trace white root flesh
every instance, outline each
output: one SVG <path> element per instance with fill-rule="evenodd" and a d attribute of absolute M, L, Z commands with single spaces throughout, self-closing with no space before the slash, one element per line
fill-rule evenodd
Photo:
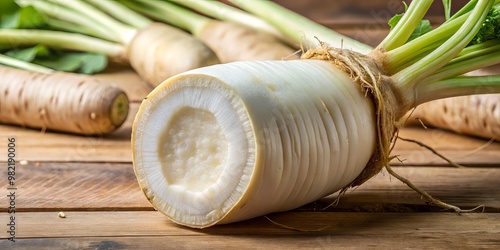
<path fill-rule="evenodd" d="M 297 60 L 293 61 L 239 62 L 207 67 L 190 71 L 166 80 L 143 101 L 134 123 L 132 138 L 134 168 L 141 188 L 153 206 L 179 224 L 197 228 L 243 220 L 278 211 L 293 209 L 338 191 L 353 181 L 365 167 L 375 149 L 376 137 L 374 112 L 372 102 L 349 77 L 328 62 L 312 60 Z"/>

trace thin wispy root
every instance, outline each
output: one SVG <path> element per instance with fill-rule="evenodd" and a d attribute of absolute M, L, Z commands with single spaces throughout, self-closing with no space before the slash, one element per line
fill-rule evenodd
<path fill-rule="evenodd" d="M 273 224 L 281 228 L 295 231 L 302 232 L 318 232 L 322 231 L 327 228 L 331 226 L 328 225 L 323 227 L 322 228 L 310 230 L 297 228 L 285 225 L 274 221 L 267 216 L 264 216 L 264 218 L 265 218 Z"/>
<path fill-rule="evenodd" d="M 458 164 L 454 162 L 448 158 L 438 152 L 433 148 L 419 141 L 412 139 L 403 138 L 399 136 L 397 138 L 403 141 L 414 143 L 429 150 L 430 151 L 434 154 L 446 161 L 452 166 L 458 168 L 464 168 L 465 166 Z"/>
<path fill-rule="evenodd" d="M 421 189 L 412 183 L 412 182 L 396 173 L 390 166 L 391 165 L 386 165 L 385 168 L 388 172 L 388 173 L 414 190 L 430 203 L 447 210 L 452 210 L 457 213 L 466 213 L 475 212 L 481 209 L 481 212 L 484 212 L 485 208 L 485 206 L 484 205 L 480 205 L 474 208 L 470 209 L 461 209 L 460 207 L 449 204 L 441 201 L 433 197 L 425 191 Z"/>

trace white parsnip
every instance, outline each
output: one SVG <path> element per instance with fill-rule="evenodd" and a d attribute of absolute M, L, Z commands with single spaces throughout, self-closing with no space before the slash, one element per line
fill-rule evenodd
<path fill-rule="evenodd" d="M 133 145 L 135 170 L 140 184 L 146 195 L 153 205 L 179 223 L 196 227 L 204 227 L 219 223 L 226 223 L 250 218 L 275 211 L 288 210 L 325 196 L 347 185 L 357 177 L 367 163 L 375 147 L 374 106 L 364 96 L 364 92 L 350 80 L 348 76 L 327 62 L 311 60 L 307 61 L 236 63 L 224 66 L 218 65 L 195 70 L 175 77 L 165 82 L 152 92 L 142 104 L 133 129 Z"/>
<path fill-rule="evenodd" d="M 500 76 L 459 76 L 463 73 L 500 62 L 500 57 L 496 56 L 500 48 L 493 40 L 479 45 L 468 46 L 483 25 L 490 11 L 499 0 L 480 0 L 459 12 L 464 16 L 443 24 L 438 28 L 412 41 L 408 38 L 432 4 L 431 0 L 413 1 L 402 18 L 380 45 L 365 55 L 348 49 L 331 47 L 318 39 L 320 46 L 302 53 L 301 60 L 235 62 L 192 70 L 168 79 L 151 92 L 143 102 L 134 122 L 132 140 L 134 169 L 141 188 L 153 206 L 179 224 L 200 228 L 247 219 L 274 212 L 292 209 L 338 191 L 343 191 L 362 184 L 385 168 L 390 174 L 416 190 L 428 201 L 443 208 L 461 212 L 471 212 L 439 201 L 395 173 L 390 167 L 391 151 L 397 138 L 401 118 L 411 109 L 428 101 L 454 96 L 487 93 L 500 93 Z M 269 1 L 254 0 L 264 5 Z M 474 60 L 480 55 L 485 61 Z"/>
<path fill-rule="evenodd" d="M 453 131 L 453 132 L 481 137 L 487 139 L 500 140 L 500 94 L 490 94 L 488 95 L 476 95 L 448 98 L 432 101 L 418 106 L 412 114 L 410 120 L 419 119 L 426 125 L 428 125 Z"/>
<path fill-rule="evenodd" d="M 129 101 L 123 90 L 90 76 L 59 72 L 39 73 L 2 66 L 0 67 L 0 123 L 5 124 L 14 124 L 27 127 L 89 135 L 103 134 L 110 133 L 122 125 L 128 115 Z"/>
<path fill-rule="evenodd" d="M 151 85 L 156 86 L 166 79 L 170 77 L 188 70 L 220 63 L 218 58 L 210 48 L 185 32 L 176 28 L 160 23 L 154 23 L 140 30 L 127 47 L 127 55 L 131 65 L 137 73 Z"/>

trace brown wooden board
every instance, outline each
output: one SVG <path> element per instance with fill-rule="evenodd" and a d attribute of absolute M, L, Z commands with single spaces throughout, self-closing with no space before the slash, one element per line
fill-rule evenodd
<path fill-rule="evenodd" d="M 17 167 L 16 172 L 16 207 L 17 211 L 56 211 L 60 209 L 69 210 L 152 210 L 151 206 L 140 189 L 131 164 L 109 163 L 56 163 L 48 162 L 36 163 L 32 162 L 27 165 Z M 8 205 L 8 199 L 0 199 L 0 211 L 7 211 Z M 2 183 L 2 188 L 7 188 L 6 184 Z"/>
<path fill-rule="evenodd" d="M 3 250 L 15 245 L 15 249 L 33 249 L 42 250 L 65 249 L 194 249 L 284 249 L 288 250 L 293 249 L 498 249 L 500 244 L 495 234 L 478 232 L 472 233 L 468 232 L 460 233 L 452 232 L 438 233 L 414 230 L 414 231 L 392 231 L 382 232 L 377 235 L 364 235 L 357 233 L 349 233 L 337 235 L 317 235 L 271 236 L 262 235 L 256 236 L 215 236 L 211 235 L 197 236 L 151 236 L 129 237 L 79 237 L 57 238 L 37 238 L 21 239 L 14 243 L 5 241 L 0 243 Z"/>
<path fill-rule="evenodd" d="M 289 247 L 296 248 L 307 247 L 311 248 L 354 247 L 362 248 L 369 247 L 421 247 L 444 248 L 452 246 L 462 249 L 464 247 L 493 247 L 499 245 L 500 223 L 500 214 L 479 213 L 459 215 L 451 213 L 337 213 L 291 212 L 270 215 L 266 218 L 262 217 L 238 223 L 213 227 L 201 230 L 182 227 L 171 222 L 159 212 L 66 212 L 66 218 L 59 218 L 56 212 L 21 213 L 17 214 L 19 225 L 16 247 L 34 247 L 38 249 L 63 248 L 121 249 L 126 248 L 131 249 L 149 247 L 153 249 L 174 248 L 224 248 L 229 247 L 248 248 L 263 247 L 285 248 Z M 13 243 L 3 240 L 0 244 L 1 249 L 11 248 Z M 274 223 L 278 223 L 294 229 L 289 229 Z"/>
<path fill-rule="evenodd" d="M 32 162 L 24 166 L 18 166 L 16 174 L 17 194 L 16 206 L 18 211 L 45 211 L 72 210 L 88 211 L 105 210 L 109 211 L 126 210 L 149 210 L 153 209 L 142 193 L 137 183 L 133 170 L 132 164 L 112 163 L 70 163 L 44 162 L 37 164 Z M 397 172 L 434 196 L 452 204 L 468 208 L 484 204 L 489 212 L 500 212 L 500 191 L 497 186 L 500 178 L 500 168 L 468 168 L 458 169 L 447 167 L 394 167 Z M 329 207 L 327 211 L 365 211 L 380 212 L 439 211 L 440 209 L 426 204 L 419 195 L 397 180 L 391 177 L 384 171 L 358 188 L 350 190 L 342 197 L 338 206 Z M 328 207 L 335 199 L 335 195 L 300 208 L 301 211 L 320 211 Z M 0 199 L 0 211 L 7 211 L 8 199 Z M 0 186 L 5 189 L 7 184 Z"/>

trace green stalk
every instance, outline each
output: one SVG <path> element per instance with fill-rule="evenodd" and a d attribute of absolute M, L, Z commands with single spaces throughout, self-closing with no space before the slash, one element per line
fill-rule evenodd
<path fill-rule="evenodd" d="M 465 46 L 469 43 L 481 27 L 489 11 L 493 5 L 493 0 L 480 0 L 470 15 L 460 29 L 448 40 L 429 54 L 416 63 L 404 69 L 392 76 L 393 80 L 403 89 L 408 88 L 410 89 L 421 80 L 435 72 L 438 69 L 442 67 L 462 51 Z"/>
<path fill-rule="evenodd" d="M 427 52 L 436 48 L 443 44 L 447 39 L 457 32 L 469 16 L 469 12 L 459 17 L 448 22 L 429 32 L 423 36 L 421 36 L 403 45 L 385 53 L 384 64 L 387 71 L 391 74 L 398 73 L 401 69 L 405 68 L 427 55 Z"/>
<path fill-rule="evenodd" d="M 21 69 L 34 72 L 45 73 L 50 73 L 55 71 L 51 69 L 31 63 L 20 60 L 7 56 L 0 54 L 0 64 L 1 64 Z"/>
<path fill-rule="evenodd" d="M 75 23 L 70 24 L 72 25 L 67 25 L 70 23 L 56 19 L 50 18 L 46 18 L 45 20 L 49 26 L 57 30 L 70 32 L 72 33 L 76 33 L 93 36 L 96 37 L 101 37 L 101 34 L 97 33 L 96 33 L 95 29 L 89 29 L 85 26 L 80 25 Z M 108 40 L 110 39 L 106 39 L 104 40 Z"/>
<path fill-rule="evenodd" d="M 0 44 L 8 44 L 22 46 L 32 46 L 42 44 L 52 48 L 91 52 L 107 55 L 111 57 L 122 57 L 125 52 L 124 48 L 122 45 L 83 35 L 58 31 L 40 30 L 5 29 L 0 29 Z"/>
<path fill-rule="evenodd" d="M 450 19 L 451 7 L 451 0 L 442 0 L 445 10 L 445 20 L 449 20 Z"/>
<path fill-rule="evenodd" d="M 412 1 L 408 9 L 396 26 L 392 29 L 382 42 L 377 46 L 376 50 L 386 51 L 390 51 L 406 43 L 409 38 L 432 4 L 433 0 L 420 0 L 416 1 Z"/>
<path fill-rule="evenodd" d="M 467 4 L 454 14 L 451 18 L 447 19 L 447 21 L 450 21 L 463 15 L 466 13 L 471 12 L 474 8 L 477 3 L 478 0 L 470 0 Z"/>
<path fill-rule="evenodd" d="M 453 20 L 455 18 L 459 17 L 464 14 L 470 12 L 474 8 L 477 3 L 478 0 L 470 0 L 465 6 L 458 11 L 448 20 L 447 21 Z M 494 5 L 500 3 L 500 1 L 499 0 L 495 0 Z"/>
<path fill-rule="evenodd" d="M 56 0 L 48 0 L 56 3 L 78 12 L 90 19 L 93 19 L 97 22 L 102 26 L 107 28 L 112 31 L 117 35 L 117 39 L 123 44 L 129 44 L 135 35 L 137 30 L 131 27 L 119 22 L 93 6 L 79 0 L 66 0 L 62 1 Z"/>
<path fill-rule="evenodd" d="M 473 57 L 481 55 L 485 55 L 489 53 L 496 52 L 494 51 L 500 50 L 499 45 L 500 47 L 500 38 L 490 40 L 482 43 L 468 46 L 461 51 L 453 61 L 460 59 L 460 61 L 467 60 Z"/>
<path fill-rule="evenodd" d="M 79 31 L 86 31 L 85 35 L 86 34 L 94 36 L 111 41 L 115 41 L 115 34 L 104 27 L 100 25 L 92 19 L 90 19 L 78 12 L 46 1 L 26 0 L 15 0 L 20 5 L 25 6 L 30 5 L 34 7 L 41 13 L 45 15 L 48 23 L 54 23 L 56 28 L 60 28 L 63 30 L 73 32 L 77 25 Z M 82 29 L 83 26 L 86 29 Z"/>
<path fill-rule="evenodd" d="M 151 16 L 159 20 L 188 31 L 197 37 L 202 32 L 212 19 L 196 14 L 189 10 L 180 6 L 170 3 L 171 2 L 153 1 L 127 0 L 120 0 L 121 3 L 138 12 L 144 14 Z"/>
<path fill-rule="evenodd" d="M 367 45 L 346 36 L 340 34 L 324 26 L 318 24 L 294 12 L 284 8 L 277 4 L 267 0 L 228 0 L 243 9 L 265 20 L 274 26 L 285 35 L 300 45 L 304 43 L 308 47 L 316 47 L 320 45 L 318 39 L 323 42 L 327 43 L 332 46 L 339 47 L 343 44 L 343 48 L 350 49 L 364 54 L 369 53 L 373 49 Z"/>
<path fill-rule="evenodd" d="M 107 28 L 111 32 L 115 34 L 117 38 L 116 42 L 120 42 L 123 44 L 129 44 L 135 35 L 136 29 L 119 22 L 98 9 L 86 3 L 79 0 L 65 0 L 61 1 L 57 0 L 47 0 L 58 4 L 66 7 L 75 11 L 79 12 L 84 15 L 88 18 L 94 20 L 102 26 Z"/>
<path fill-rule="evenodd" d="M 34 0 L 15 0 L 24 5 L 29 4 L 50 16 L 59 20 L 77 24 L 85 27 L 88 29 L 95 29 L 97 34 L 101 34 L 100 38 L 128 45 L 135 35 L 137 30 L 118 21 L 110 17 L 101 11 L 86 3 L 78 0 L 63 0 L 65 1 L 51 0 L 42 1 Z"/>
<path fill-rule="evenodd" d="M 212 17 L 219 20 L 228 21 L 251 27 L 255 29 L 272 35 L 288 43 L 292 43 L 289 38 L 285 36 L 277 29 L 264 20 L 239 9 L 217 1 L 183 0 L 167 0 L 194 10 L 205 15 Z"/>
<path fill-rule="evenodd" d="M 434 100 L 451 97 L 476 94 L 485 94 L 500 93 L 500 75 L 489 75 L 485 76 L 460 76 L 438 81 L 416 86 L 416 93 L 425 93 L 416 96 L 415 105 L 417 105 Z"/>
<path fill-rule="evenodd" d="M 452 60 L 445 66 L 438 70 L 433 74 L 427 77 L 422 80 L 424 82 L 432 82 L 467 73 L 476 69 L 491 66 L 500 63 L 500 44 L 498 43 L 500 39 L 498 39 L 489 41 L 493 46 L 487 47 L 482 44 L 477 44 L 482 46 L 477 47 L 486 47 L 482 49 L 476 48 L 471 49 L 469 53 L 465 53 L 461 56 L 457 57 Z"/>
<path fill-rule="evenodd" d="M 99 8 L 99 9 L 103 11 L 124 23 L 136 28 L 140 29 L 149 26 L 152 22 L 151 20 L 137 13 L 114 1 L 104 0 L 84 0 Z"/>

